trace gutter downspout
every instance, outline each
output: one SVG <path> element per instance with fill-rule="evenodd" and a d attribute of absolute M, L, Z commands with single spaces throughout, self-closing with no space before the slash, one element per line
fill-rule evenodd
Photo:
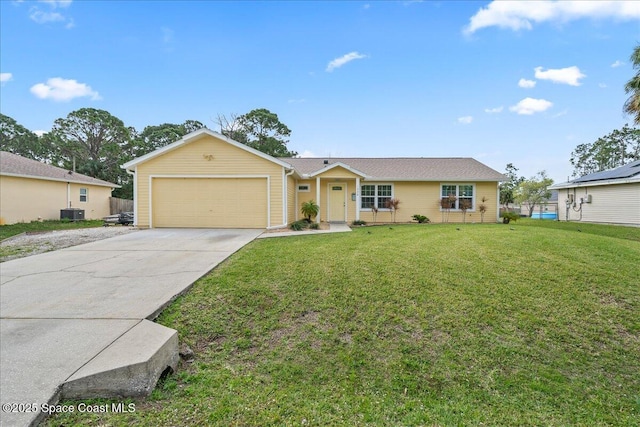
<path fill-rule="evenodd" d="M 71 197 L 70 182 L 67 182 L 67 208 L 71 208 Z"/>

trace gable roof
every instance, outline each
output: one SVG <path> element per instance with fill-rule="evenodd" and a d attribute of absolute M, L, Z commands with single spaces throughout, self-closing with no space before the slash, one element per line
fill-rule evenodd
<path fill-rule="evenodd" d="M 316 175 L 335 164 L 348 165 L 352 171 L 357 171 L 365 176 L 365 180 L 422 181 L 503 181 L 507 178 L 502 174 L 472 158 L 323 158 L 285 158 L 284 160 L 292 165 L 303 178 L 308 178 Z M 324 164 L 326 160 L 328 164 Z"/>
<path fill-rule="evenodd" d="M 0 151 L 0 175 L 31 178 L 53 181 L 81 183 L 120 189 L 119 185 L 78 173 L 30 159 L 24 157 L 16 154 L 4 151 Z"/>
<path fill-rule="evenodd" d="M 337 162 L 326 165 L 323 164 L 322 168 L 307 175 L 310 177 L 314 177 L 335 168 L 340 167 L 354 174 L 364 178 L 368 176 L 360 171 L 355 169 L 348 165 L 341 162 Z"/>
<path fill-rule="evenodd" d="M 282 160 L 269 155 L 239 142 L 233 140 L 219 133 L 206 128 L 201 128 L 184 136 L 179 140 L 130 161 L 122 165 L 121 168 L 133 171 L 137 165 L 141 164 L 178 148 L 200 138 L 205 135 L 211 136 L 216 138 L 236 147 L 284 167 L 291 170 L 291 165 Z"/>
<path fill-rule="evenodd" d="M 620 167 L 604 171 L 602 171 L 586 175 L 567 182 L 554 185 L 549 188 L 570 188 L 580 186 L 590 186 L 608 184 L 640 182 L 640 160 L 637 160 Z"/>

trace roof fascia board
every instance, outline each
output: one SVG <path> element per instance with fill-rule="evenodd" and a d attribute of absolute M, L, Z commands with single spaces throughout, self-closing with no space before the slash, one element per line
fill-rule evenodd
<path fill-rule="evenodd" d="M 217 132 L 204 128 L 202 128 L 184 136 L 179 140 L 158 149 L 126 163 L 120 166 L 121 168 L 133 171 L 132 168 L 147 161 L 174 150 L 198 138 L 203 135 L 207 135 L 216 138 L 255 155 L 289 169 L 294 169 L 291 165 L 285 162 L 260 151 L 239 142 L 233 140 Z"/>
<path fill-rule="evenodd" d="M 72 183 L 90 185 L 112 188 L 121 188 L 121 186 L 116 184 L 110 183 L 106 184 L 100 183 L 95 183 L 89 182 L 70 179 L 66 180 L 55 178 L 45 177 L 32 175 L 18 174 L 1 172 L 0 176 L 4 176 L 24 178 L 58 182 L 68 183 Z"/>
<path fill-rule="evenodd" d="M 366 180 L 371 181 L 380 181 L 403 182 L 501 182 L 501 179 L 488 179 L 466 178 L 400 178 L 378 177 L 367 177 Z"/>
<path fill-rule="evenodd" d="M 590 187 L 597 186 L 610 185 L 627 184 L 640 183 L 640 176 L 636 177 L 619 179 L 605 180 L 596 181 L 580 182 L 568 182 L 555 184 L 549 187 L 549 189 L 564 189 L 569 188 Z"/>

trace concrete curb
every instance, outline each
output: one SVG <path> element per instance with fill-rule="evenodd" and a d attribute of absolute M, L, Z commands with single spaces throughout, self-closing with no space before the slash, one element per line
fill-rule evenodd
<path fill-rule="evenodd" d="M 167 371 L 174 372 L 179 361 L 177 331 L 146 320 L 142 320 L 72 375 L 61 387 L 61 397 L 65 399 L 109 398 L 138 397 L 148 396 L 154 388 L 159 378 Z"/>

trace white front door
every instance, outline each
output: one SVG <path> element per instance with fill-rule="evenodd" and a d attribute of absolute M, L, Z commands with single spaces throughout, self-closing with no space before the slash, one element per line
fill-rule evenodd
<path fill-rule="evenodd" d="M 328 213 L 327 215 L 328 221 L 339 222 L 346 222 L 346 196 L 347 192 L 345 183 L 328 183 Z"/>

